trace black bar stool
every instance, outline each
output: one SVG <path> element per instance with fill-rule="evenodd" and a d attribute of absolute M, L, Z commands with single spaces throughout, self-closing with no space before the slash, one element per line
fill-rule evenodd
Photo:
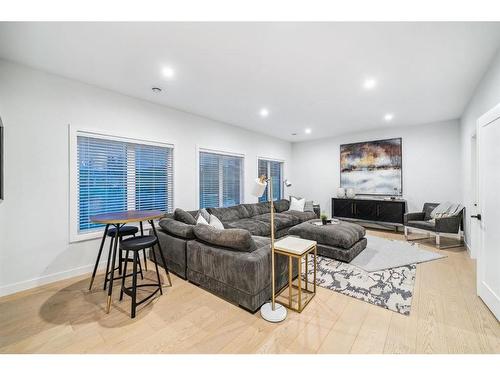
<path fill-rule="evenodd" d="M 106 290 L 108 281 L 110 280 L 110 262 L 113 251 L 113 246 L 117 229 L 113 228 L 108 229 L 110 225 L 106 225 L 105 234 L 102 239 L 97 259 L 94 268 L 89 287 L 89 290 L 91 290 L 95 277 L 100 259 L 105 239 L 106 236 L 110 238 L 110 243 L 105 275 L 104 286 L 104 290 Z M 119 242 L 121 242 L 122 238 L 126 236 L 135 236 L 138 231 L 138 228 L 134 226 L 127 226 L 121 225 L 118 231 Z M 118 267 L 114 268 L 119 270 L 119 275 L 122 275 L 123 259 L 122 252 L 120 250 L 119 254 L 119 258 Z M 147 262 L 146 249 L 143 250 L 144 258 L 144 265 L 147 272 Z M 142 266 L 139 264 L 141 276 L 142 278 Z M 141 226 L 141 233 L 142 231 L 142 224 Z"/>
<path fill-rule="evenodd" d="M 110 280 L 110 261 L 111 259 L 113 246 L 116 234 L 117 227 L 107 230 L 107 236 L 111 238 L 108 256 L 104 284 L 104 291 L 107 287 L 107 284 Z M 121 243 L 123 237 L 127 236 L 131 236 L 135 237 L 135 235 L 138 231 L 138 228 L 134 226 L 126 226 L 124 225 L 119 227 L 118 231 L 119 243 Z M 124 259 L 122 255 L 122 251 L 118 251 L 118 266 L 114 268 L 118 270 L 120 277 L 122 274 L 123 263 Z M 142 267 L 140 263 L 139 264 L 141 278 L 143 278 Z M 144 256 L 145 268 L 146 266 L 146 254 L 144 249 Z"/>
<path fill-rule="evenodd" d="M 137 306 L 145 302 L 154 296 L 159 291 L 162 295 L 162 286 L 155 253 L 153 246 L 158 243 L 157 236 L 146 235 L 131 238 L 120 241 L 120 250 L 126 251 L 120 295 L 120 302 L 123 298 L 123 292 L 131 297 L 131 318 L 135 318 Z M 152 248 L 152 252 L 157 276 L 157 283 L 150 283 L 137 285 L 137 274 L 138 262 L 140 265 L 139 254 L 140 251 L 147 248 Z M 150 287 L 154 286 L 158 287 L 148 296 L 138 302 L 136 298 L 137 292 L 137 288 L 142 287 Z M 133 260 L 133 267 L 132 274 L 126 275 L 129 260 Z M 132 286 L 129 288 L 125 286 L 125 278 L 132 275 Z M 129 259 L 129 252 L 133 253 L 132 259 Z M 112 271 L 111 282 L 112 282 L 114 273 Z"/>

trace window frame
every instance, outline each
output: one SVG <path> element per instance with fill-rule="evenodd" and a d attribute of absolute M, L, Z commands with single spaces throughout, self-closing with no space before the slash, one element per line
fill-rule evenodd
<path fill-rule="evenodd" d="M 154 141 L 147 139 L 134 137 L 134 135 L 115 132 L 104 131 L 72 125 L 68 125 L 69 141 L 69 221 L 69 243 L 73 243 L 101 238 L 104 228 L 99 228 L 83 233 L 79 233 L 78 198 L 78 147 L 77 136 L 86 136 L 94 138 L 147 145 L 172 148 L 172 174 L 173 178 L 172 185 L 172 206 L 175 207 L 176 177 L 175 173 L 176 169 L 175 143 L 166 141 Z M 150 224 L 146 224 L 143 228 L 148 229 Z"/>
<path fill-rule="evenodd" d="M 242 166 L 240 174 L 240 204 L 244 203 L 245 199 L 245 172 L 246 154 L 232 151 L 213 149 L 215 148 L 203 147 L 197 145 L 196 148 L 196 179 L 195 177 L 196 185 L 196 205 L 197 209 L 200 209 L 200 170 L 201 166 L 200 161 L 200 153 L 210 153 L 218 155 L 238 157 L 238 158 L 242 158 Z M 219 204 L 221 201 L 221 196 L 224 194 L 219 190 Z"/>
<path fill-rule="evenodd" d="M 285 179 L 285 169 L 286 161 L 283 159 L 268 157 L 257 156 L 256 168 L 257 172 L 257 177 L 255 178 L 259 178 L 261 176 L 258 176 L 259 172 L 259 161 L 261 160 L 269 162 L 276 162 L 281 164 L 281 184 L 280 182 L 281 187 L 280 191 L 281 195 L 278 199 L 279 200 L 284 199 L 285 195 L 285 190 L 284 192 L 285 187 L 284 183 Z M 258 203 L 259 202 L 259 198 L 257 198 Z M 267 186 L 266 189 L 268 189 Z"/>

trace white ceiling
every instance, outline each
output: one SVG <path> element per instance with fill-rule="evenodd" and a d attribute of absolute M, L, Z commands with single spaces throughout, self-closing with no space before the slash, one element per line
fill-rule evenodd
<path fill-rule="evenodd" d="M 500 23 L 0 23 L 0 57 L 139 98 L 202 115 L 214 119 L 292 141 L 301 141 L 391 125 L 402 126 L 458 118 L 500 44 Z M 378 83 L 374 90 L 364 91 L 362 84 L 366 77 L 374 77 Z M 169 65 L 175 69 L 175 79 L 167 80 L 161 75 L 161 68 Z M 258 115 L 262 107 L 268 108 L 271 114 L 265 120 Z M 394 118 L 389 124 L 382 119 L 387 112 L 394 113 Z M 165 89 L 159 94 L 152 94 L 153 85 Z M 308 127 L 313 131 L 308 135 L 303 132 Z"/>

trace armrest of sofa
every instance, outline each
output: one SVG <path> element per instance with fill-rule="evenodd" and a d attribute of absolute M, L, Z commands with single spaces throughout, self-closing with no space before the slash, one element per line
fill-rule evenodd
<path fill-rule="evenodd" d="M 164 218 L 159 221 L 159 225 L 163 230 L 169 234 L 185 239 L 194 239 L 195 237 L 193 230 L 194 226 L 174 219 L 168 218 Z"/>
<path fill-rule="evenodd" d="M 458 233 L 459 231 L 461 220 L 461 215 L 456 215 L 456 216 L 437 218 L 435 220 L 436 226 L 435 224 L 436 232 L 445 233 Z"/>
<path fill-rule="evenodd" d="M 405 213 L 404 216 L 404 223 L 405 225 L 409 222 L 407 221 L 419 221 L 424 220 L 425 216 L 425 213 L 423 212 L 414 212 L 410 213 Z"/>

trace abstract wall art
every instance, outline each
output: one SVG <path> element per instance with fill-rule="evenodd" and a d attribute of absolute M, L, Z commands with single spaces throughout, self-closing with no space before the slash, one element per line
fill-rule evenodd
<path fill-rule="evenodd" d="M 357 194 L 374 195 L 402 195 L 402 138 L 394 138 L 390 139 L 346 144 L 340 146 L 340 186 L 344 188 L 353 188 Z"/>

